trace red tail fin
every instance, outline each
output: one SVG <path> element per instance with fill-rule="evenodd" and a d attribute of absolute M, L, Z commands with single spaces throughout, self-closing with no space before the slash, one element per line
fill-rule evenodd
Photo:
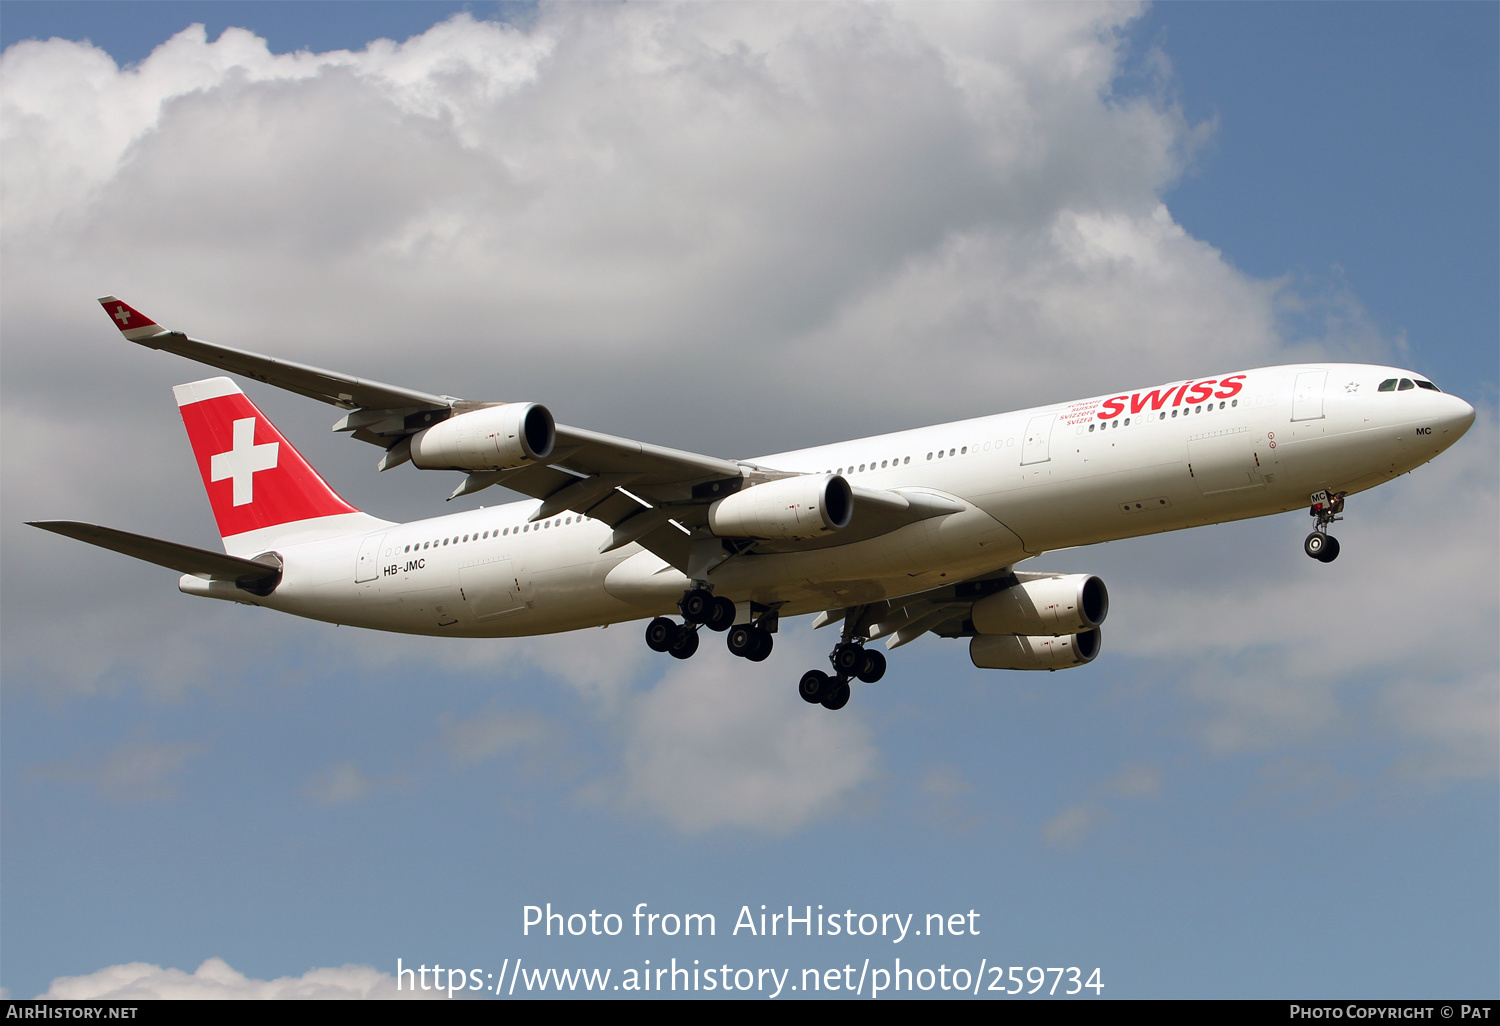
<path fill-rule="evenodd" d="M 252 531 L 358 511 L 339 497 L 229 377 L 217 377 L 174 387 L 175 395 L 221 535 L 225 539 Z"/>

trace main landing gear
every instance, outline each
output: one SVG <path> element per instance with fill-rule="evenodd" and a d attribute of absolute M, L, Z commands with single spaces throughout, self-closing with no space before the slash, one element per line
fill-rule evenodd
<path fill-rule="evenodd" d="M 1345 494 L 1320 491 L 1311 496 L 1310 514 L 1316 518 L 1315 530 L 1307 536 L 1304 542 L 1304 550 L 1308 556 L 1325 563 L 1331 562 L 1338 557 L 1340 549 L 1338 540 L 1327 534 L 1328 524 L 1344 519 L 1339 515 L 1343 511 Z"/>
<path fill-rule="evenodd" d="M 799 682 L 799 695 L 810 704 L 820 704 L 831 710 L 843 709 L 851 697 L 850 679 L 857 679 L 865 683 L 875 683 L 883 677 L 887 664 L 883 653 L 864 649 L 864 639 L 853 638 L 844 640 L 834 648 L 829 658 L 834 670 L 833 675 L 814 669 L 805 673 Z"/>
<path fill-rule="evenodd" d="M 715 597 L 707 588 L 697 587 L 685 593 L 678 605 L 684 621 L 681 625 L 666 617 L 656 617 L 646 627 L 646 643 L 653 651 L 669 653 L 678 659 L 687 659 L 697 651 L 699 640 L 698 629 L 704 627 L 716 632 L 728 632 L 727 642 L 730 653 L 758 662 L 763 661 L 771 652 L 773 644 L 771 633 L 758 623 L 733 626 L 736 615 L 736 604 L 726 597 Z"/>

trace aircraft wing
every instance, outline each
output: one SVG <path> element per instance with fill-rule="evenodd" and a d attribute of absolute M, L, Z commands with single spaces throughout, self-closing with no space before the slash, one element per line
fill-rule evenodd
<path fill-rule="evenodd" d="M 745 486 L 787 475 L 743 463 L 679 450 L 556 423 L 554 446 L 546 460 L 510 469 L 469 472 L 450 499 L 497 484 L 544 502 L 532 519 L 539 520 L 567 511 L 585 514 L 614 529 L 604 551 L 635 541 L 681 569 L 688 565 L 689 533 L 707 522 L 707 505 Z M 457 415 L 506 404 L 470 400 L 413 390 L 199 340 L 165 328 L 112 295 L 98 300 L 127 340 L 279 387 L 351 411 L 332 428 L 387 450 L 377 467 L 382 471 L 410 460 L 413 435 Z M 854 489 L 856 522 L 836 536 L 805 543 L 777 543 L 766 550 L 841 544 L 882 534 L 908 523 L 963 509 L 963 504 L 949 498 Z"/>
<path fill-rule="evenodd" d="M 156 539 L 106 527 L 70 521 L 26 522 L 32 526 L 163 566 L 181 573 L 191 574 L 209 579 L 248 583 L 278 576 L 282 567 L 212 551 Z"/>

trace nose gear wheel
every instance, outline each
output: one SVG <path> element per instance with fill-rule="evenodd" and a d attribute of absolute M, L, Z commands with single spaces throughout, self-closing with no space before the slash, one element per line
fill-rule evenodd
<path fill-rule="evenodd" d="M 1311 495 L 1310 515 L 1316 517 L 1316 527 L 1304 541 L 1304 551 L 1310 557 L 1325 563 L 1331 562 L 1338 556 L 1340 547 L 1337 539 L 1327 534 L 1328 525 L 1343 519 L 1339 514 L 1343 512 L 1346 493 L 1319 491 Z"/>

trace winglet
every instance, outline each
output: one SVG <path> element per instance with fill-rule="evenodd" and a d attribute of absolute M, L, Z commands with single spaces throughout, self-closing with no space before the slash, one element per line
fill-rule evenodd
<path fill-rule="evenodd" d="M 127 340 L 137 341 L 165 333 L 165 329 L 124 302 L 112 296 L 99 298 L 102 307 L 112 318 L 121 332 Z"/>

